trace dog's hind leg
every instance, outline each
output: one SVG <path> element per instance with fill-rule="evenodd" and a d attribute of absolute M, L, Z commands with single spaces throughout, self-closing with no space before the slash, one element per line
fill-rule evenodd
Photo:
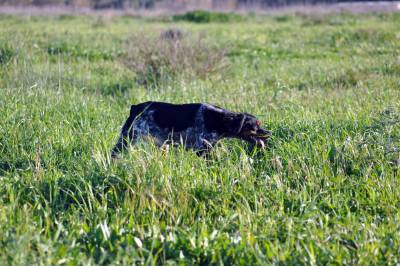
<path fill-rule="evenodd" d="M 111 152 L 111 157 L 114 158 L 121 152 L 127 149 L 129 144 L 130 143 L 134 143 L 137 138 L 137 135 L 134 129 L 134 124 L 135 120 L 142 110 L 139 109 L 142 109 L 137 107 L 139 106 L 132 105 L 130 113 L 130 115 L 124 124 L 122 128 L 120 136 L 117 143 L 114 147 Z"/>
<path fill-rule="evenodd" d="M 120 153 L 128 148 L 129 143 L 133 144 L 135 142 L 136 138 L 136 137 L 133 130 L 129 131 L 128 132 L 122 131 L 118 140 L 116 144 L 112 150 L 111 154 L 112 158 L 116 158 L 118 155 Z"/>

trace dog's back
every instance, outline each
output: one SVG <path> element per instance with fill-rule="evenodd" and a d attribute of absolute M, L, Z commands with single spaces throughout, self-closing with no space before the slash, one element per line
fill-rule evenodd
<path fill-rule="evenodd" d="M 179 132 L 185 130 L 190 127 L 193 127 L 196 120 L 196 116 L 202 104 L 198 103 L 184 104 L 173 104 L 161 102 L 149 102 L 146 108 L 150 111 L 153 111 L 153 115 L 154 123 L 160 127 L 170 131 Z"/>

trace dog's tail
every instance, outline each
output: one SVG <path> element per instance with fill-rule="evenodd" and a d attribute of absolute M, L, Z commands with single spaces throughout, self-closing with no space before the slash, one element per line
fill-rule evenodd
<path fill-rule="evenodd" d="M 134 133 L 133 126 L 134 121 L 142 114 L 144 110 L 148 108 L 151 103 L 152 102 L 147 102 L 136 105 L 132 105 L 130 110 L 130 114 L 128 118 L 125 122 L 122 128 L 120 136 L 117 143 L 114 147 L 111 152 L 111 157 L 114 158 L 121 152 L 127 149 L 128 145 L 129 142 L 133 142 L 131 141 L 136 137 Z"/>

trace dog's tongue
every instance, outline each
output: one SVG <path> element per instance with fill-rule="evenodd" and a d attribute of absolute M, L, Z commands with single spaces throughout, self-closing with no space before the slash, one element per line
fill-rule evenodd
<path fill-rule="evenodd" d="M 264 149 L 265 148 L 265 144 L 263 140 L 261 139 L 257 139 L 256 143 L 258 147 L 261 147 L 259 148 Z"/>

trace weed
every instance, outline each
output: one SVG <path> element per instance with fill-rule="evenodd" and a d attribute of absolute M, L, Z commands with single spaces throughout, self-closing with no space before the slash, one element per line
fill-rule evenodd
<path fill-rule="evenodd" d="M 166 31 L 161 34 L 161 37 L 149 37 L 142 35 L 137 35 L 130 38 L 127 44 L 127 53 L 122 60 L 123 64 L 137 74 L 137 82 L 148 87 L 172 80 L 178 76 L 183 76 L 187 75 L 191 77 L 205 78 L 217 73 L 226 66 L 225 49 L 219 49 L 210 45 L 202 35 L 191 38 L 187 36 L 183 37 L 181 33 Z"/>

